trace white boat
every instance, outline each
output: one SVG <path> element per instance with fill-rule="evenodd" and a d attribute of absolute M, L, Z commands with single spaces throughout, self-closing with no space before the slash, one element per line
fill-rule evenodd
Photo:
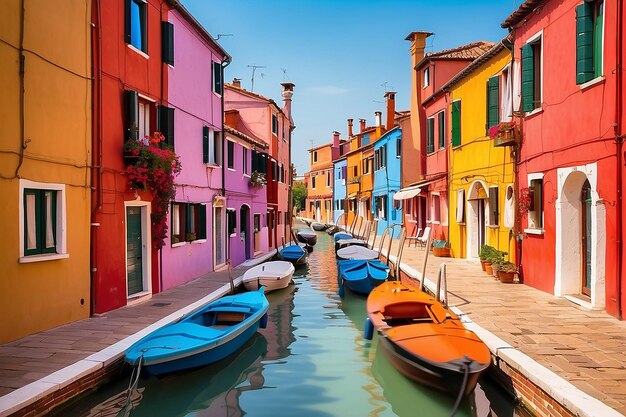
<path fill-rule="evenodd" d="M 294 266 L 291 262 L 283 261 L 269 261 L 256 266 L 246 271 L 242 279 L 245 288 L 250 291 L 255 291 L 261 286 L 265 287 L 265 292 L 286 288 L 290 283 L 295 270 Z"/>
<path fill-rule="evenodd" d="M 351 246 L 348 246 L 337 250 L 336 254 L 337 258 L 342 259 L 367 260 L 373 260 L 379 258 L 379 251 L 370 249 L 366 247 L 355 245 Z"/>

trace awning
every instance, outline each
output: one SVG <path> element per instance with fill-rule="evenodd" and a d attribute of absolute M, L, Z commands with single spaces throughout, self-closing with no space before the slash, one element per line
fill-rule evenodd
<path fill-rule="evenodd" d="M 357 195 L 357 193 L 355 192 L 353 193 L 348 194 L 347 198 L 350 199 L 355 199 Z"/>
<path fill-rule="evenodd" d="M 412 198 L 416 196 L 421 192 L 421 188 L 416 186 L 412 186 L 414 187 L 408 187 L 400 190 L 394 194 L 393 199 L 396 200 L 402 200 Z"/>

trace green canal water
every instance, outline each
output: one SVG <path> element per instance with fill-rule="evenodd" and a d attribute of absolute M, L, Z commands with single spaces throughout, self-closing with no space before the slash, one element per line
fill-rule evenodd
<path fill-rule="evenodd" d="M 326 233 L 318 233 L 318 242 L 308 259 L 308 266 L 297 268 L 294 283 L 284 290 L 267 294 L 270 304 L 268 327 L 260 330 L 242 349 L 223 361 L 192 371 L 171 375 L 161 379 L 140 379 L 137 388 L 130 397 L 130 404 L 124 408 L 130 376 L 110 383 L 93 393 L 54 413 L 59 416 L 81 416 L 184 417 L 286 416 L 305 417 L 420 416 L 429 417 L 450 416 L 454 399 L 414 383 L 395 371 L 377 348 L 377 335 L 371 342 L 362 338 L 366 316 L 365 297 L 348 292 L 343 300 L 338 295 L 337 273 L 332 240 Z M 486 417 L 524 417 L 508 395 L 487 378 L 483 378 L 473 394 L 461 403 L 457 416 Z"/>

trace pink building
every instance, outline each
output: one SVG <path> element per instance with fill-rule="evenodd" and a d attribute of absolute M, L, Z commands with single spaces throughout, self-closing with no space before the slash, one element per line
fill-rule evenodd
<path fill-rule="evenodd" d="M 224 235 L 221 231 L 225 216 L 222 202 L 218 196 L 222 189 L 223 163 L 221 153 L 223 136 L 222 83 L 223 65 L 230 61 L 230 57 L 181 5 L 170 11 L 167 22 L 162 22 L 164 38 L 170 37 L 169 62 L 165 69 L 167 73 L 167 113 L 158 116 L 172 120 L 175 134 L 174 149 L 181 159 L 182 171 L 175 180 L 177 185 L 176 196 L 170 207 L 169 237 L 161 251 L 162 288 L 167 289 L 187 282 L 213 270 L 225 261 Z"/>
<path fill-rule="evenodd" d="M 261 159 L 251 167 L 251 175 L 265 174 L 267 197 L 266 211 L 252 212 L 253 216 L 258 215 L 260 228 L 267 228 L 267 248 L 276 248 L 281 245 L 283 239 L 288 240 L 291 215 L 290 193 L 291 183 L 290 167 L 291 163 L 291 132 L 295 127 L 291 118 L 291 99 L 294 85 L 290 83 L 282 83 L 283 89 L 282 93 L 284 101 L 282 108 L 273 100 L 241 88 L 239 80 L 235 79 L 232 84 L 225 84 L 224 110 L 237 110 L 240 122 L 247 127 L 244 133 L 254 138 L 258 138 L 268 145 L 267 158 Z M 231 184 L 226 184 L 228 189 Z"/>

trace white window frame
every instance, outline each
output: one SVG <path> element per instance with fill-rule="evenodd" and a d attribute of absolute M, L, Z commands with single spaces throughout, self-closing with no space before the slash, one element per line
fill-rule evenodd
<path fill-rule="evenodd" d="M 430 67 L 427 66 L 423 71 L 423 81 L 424 85 L 423 87 L 424 89 L 430 86 Z"/>
<path fill-rule="evenodd" d="M 242 172 L 244 177 L 250 177 L 250 162 L 249 162 L 251 155 L 251 151 L 248 147 L 241 145 L 242 149 L 242 165 L 243 163 Z"/>
<path fill-rule="evenodd" d="M 531 210 L 527 214 L 528 228 L 524 229 L 524 232 L 528 234 L 544 234 L 545 220 L 544 211 L 545 213 L 544 207 L 542 207 L 541 214 L 541 224 L 543 225 L 541 228 L 531 227 Z M 543 182 L 544 174 L 542 173 L 531 173 L 527 175 L 527 183 L 529 187 L 533 180 L 542 180 Z M 545 194 L 545 187 L 542 186 L 542 199 Z M 533 214 L 535 211 L 533 209 Z"/>
<path fill-rule="evenodd" d="M 37 262 L 69 258 L 67 251 L 67 228 L 66 205 L 66 188 L 65 184 L 48 183 L 43 183 L 20 179 L 19 184 L 18 204 L 19 210 L 18 214 L 19 228 L 19 263 L 26 263 Z M 53 253 L 24 256 L 25 247 L 24 234 L 25 227 L 24 198 L 25 189 L 51 190 L 56 191 L 56 249 L 57 253 Z"/>

